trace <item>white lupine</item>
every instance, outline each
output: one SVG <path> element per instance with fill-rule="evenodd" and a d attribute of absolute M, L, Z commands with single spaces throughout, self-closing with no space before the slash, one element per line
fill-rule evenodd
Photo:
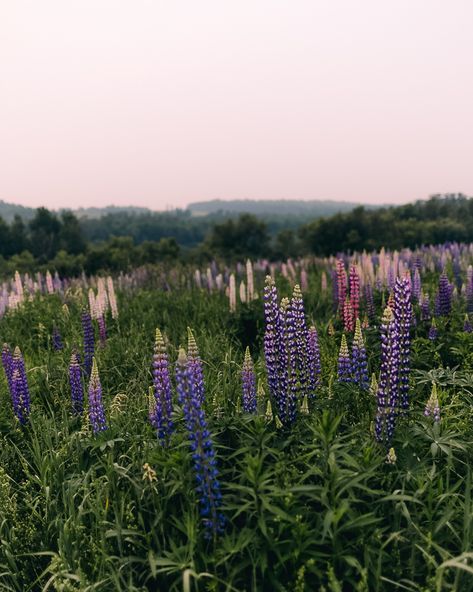
<path fill-rule="evenodd" d="M 113 320 L 118 318 L 118 310 L 116 296 L 114 288 L 113 280 L 111 276 L 107 276 L 107 286 L 108 298 L 110 306 L 112 316 Z"/>
<path fill-rule="evenodd" d="M 21 277 L 18 271 L 16 271 L 14 276 L 16 292 L 18 303 L 21 303 L 24 299 L 24 295 L 22 282 Z"/>
<path fill-rule="evenodd" d="M 235 312 L 236 310 L 236 288 L 235 275 L 231 273 L 229 281 L 229 304 L 230 312 Z"/>
<path fill-rule="evenodd" d="M 246 303 L 246 286 L 244 281 L 243 280 L 240 282 L 239 291 L 240 300 L 242 303 Z"/>
<path fill-rule="evenodd" d="M 50 294 L 54 293 L 53 279 L 52 278 L 51 274 L 48 269 L 46 273 L 46 282 L 47 292 Z"/>
<path fill-rule="evenodd" d="M 254 276 L 252 263 L 249 258 L 246 263 L 247 290 L 247 301 L 250 302 L 255 299 L 254 290 Z"/>

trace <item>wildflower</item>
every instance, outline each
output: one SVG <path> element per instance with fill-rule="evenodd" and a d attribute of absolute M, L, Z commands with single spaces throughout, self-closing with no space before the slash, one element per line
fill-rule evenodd
<path fill-rule="evenodd" d="M 58 327 L 54 324 L 52 338 L 53 343 L 53 347 L 55 351 L 58 351 L 63 349 L 63 345 L 60 333 Z"/>
<path fill-rule="evenodd" d="M 410 298 L 411 294 L 410 289 L 410 282 L 408 276 L 402 279 L 396 278 L 394 293 L 394 314 L 399 341 L 400 353 L 399 379 L 400 381 L 399 388 L 400 404 L 403 411 L 407 411 L 409 404 L 409 386 L 410 364 L 410 330 L 412 319 L 412 306 Z"/>
<path fill-rule="evenodd" d="M 164 440 L 171 434 L 173 427 L 171 418 L 172 408 L 172 394 L 169 370 L 169 361 L 161 331 L 157 327 L 156 331 L 153 360 L 153 382 L 155 403 L 150 419 L 151 423 L 156 430 L 159 439 Z"/>
<path fill-rule="evenodd" d="M 369 319 L 373 322 L 375 318 L 375 308 L 373 296 L 373 290 L 371 284 L 367 283 L 364 288 L 366 305 L 367 314 Z"/>
<path fill-rule="evenodd" d="M 103 347 L 105 346 L 107 337 L 106 326 L 105 317 L 103 313 L 97 317 L 97 321 L 99 329 L 99 336 L 100 346 Z"/>
<path fill-rule="evenodd" d="M 435 322 L 435 318 L 433 318 L 432 321 L 431 326 L 429 330 L 428 336 L 429 340 L 434 341 L 437 339 L 438 335 L 438 329 Z"/>
<path fill-rule="evenodd" d="M 436 384 L 432 382 L 432 387 L 430 396 L 428 400 L 423 414 L 427 417 L 432 416 L 437 424 L 440 420 L 440 409 L 438 397 Z"/>
<path fill-rule="evenodd" d="M 243 409 L 245 413 L 255 413 L 257 405 L 256 402 L 256 379 L 254 369 L 253 361 L 252 361 L 249 348 L 247 347 L 245 352 L 245 356 L 242 371 L 242 397 Z"/>
<path fill-rule="evenodd" d="M 361 388 L 364 390 L 368 390 L 368 381 L 367 360 L 366 349 L 361 329 L 361 326 L 359 318 L 357 318 L 354 338 L 352 350 L 352 359 L 351 363 L 354 382 Z"/>
<path fill-rule="evenodd" d="M 377 394 L 378 388 L 378 382 L 376 378 L 376 376 L 373 372 L 371 379 L 369 390 L 370 394 L 374 396 L 378 395 Z"/>
<path fill-rule="evenodd" d="M 10 348 L 7 343 L 4 343 L 2 350 L 2 363 L 7 380 L 8 385 L 10 393 L 12 392 L 12 387 L 13 365 L 13 357 Z"/>
<path fill-rule="evenodd" d="M 305 394 L 303 399 L 300 411 L 301 411 L 301 414 L 308 415 L 309 413 L 308 399 L 307 394 Z"/>
<path fill-rule="evenodd" d="M 77 353 L 73 352 L 71 356 L 69 368 L 69 380 L 71 392 L 72 407 L 74 414 L 81 414 L 83 410 L 83 388 L 82 384 L 81 371 L 78 358 Z"/>
<path fill-rule="evenodd" d="M 265 415 L 265 420 L 268 422 L 272 422 L 274 418 L 274 417 L 270 400 L 268 400 L 267 403 Z"/>
<path fill-rule="evenodd" d="M 92 367 L 89 384 L 88 395 L 88 404 L 89 418 L 94 434 L 107 429 L 105 414 L 102 397 L 102 389 L 99 376 L 98 369 L 95 357 L 92 357 Z"/>
<path fill-rule="evenodd" d="M 26 424 L 30 411 L 30 394 L 26 374 L 24 361 L 20 350 L 17 346 L 14 351 L 12 362 L 12 389 L 11 394 L 14 412 L 21 424 Z"/>
<path fill-rule="evenodd" d="M 396 463 L 397 461 L 397 457 L 395 451 L 393 447 L 391 447 L 388 452 L 386 458 L 386 464 L 390 464 L 392 465 Z"/>
<path fill-rule="evenodd" d="M 441 316 L 448 316 L 451 310 L 452 306 L 452 297 L 453 287 L 450 283 L 446 274 L 445 269 L 441 275 L 439 281 L 437 296 L 438 300 L 438 314 Z"/>
<path fill-rule="evenodd" d="M 204 390 L 203 369 L 202 360 L 201 360 L 197 344 L 192 331 L 189 327 L 187 328 L 188 334 L 188 362 L 190 370 L 194 373 L 197 396 L 198 396 L 202 405 L 204 401 Z"/>
<path fill-rule="evenodd" d="M 231 273 L 229 281 L 229 306 L 230 312 L 235 312 L 236 310 L 236 290 L 235 275 Z"/>
<path fill-rule="evenodd" d="M 375 423 L 375 436 L 378 441 L 390 441 L 394 432 L 399 395 L 399 391 L 398 387 L 399 377 L 400 354 L 399 349 L 399 338 L 393 312 L 388 305 L 384 312 L 381 323 L 381 361 L 380 374 L 377 397 L 378 401 L 377 413 Z"/>
<path fill-rule="evenodd" d="M 347 277 L 343 260 L 338 259 L 336 265 L 336 278 L 337 286 L 338 308 L 339 313 L 343 318 L 343 314 L 346 297 L 347 285 Z"/>
<path fill-rule="evenodd" d="M 342 335 L 342 336 L 338 359 L 338 382 L 351 382 L 351 365 L 348 347 L 345 334 Z"/>
<path fill-rule="evenodd" d="M 472 333 L 473 329 L 473 327 L 471 322 L 469 319 L 468 314 L 465 314 L 464 324 L 463 327 L 463 331 L 467 333 Z"/>
<path fill-rule="evenodd" d="M 420 317 L 422 321 L 426 320 L 430 320 L 431 316 L 430 311 L 430 304 L 429 295 L 427 294 L 423 294 L 421 295 L 420 304 L 421 313 Z"/>
<path fill-rule="evenodd" d="M 195 375 L 189 366 L 185 352 L 181 347 L 176 366 L 176 383 L 179 402 L 182 406 L 190 443 L 199 499 L 200 512 L 205 526 L 208 537 L 214 537 L 223 530 L 224 519 L 219 510 L 221 503 L 221 495 L 213 443 L 207 425 L 200 397 L 196 392 Z"/>
<path fill-rule="evenodd" d="M 92 366 L 92 362 L 95 350 L 95 342 L 94 331 L 90 314 L 84 309 L 81 316 L 81 319 L 83 331 L 84 353 L 84 367 L 86 375 L 89 376 L 91 371 Z"/>
<path fill-rule="evenodd" d="M 350 303 L 354 321 L 359 317 L 360 291 L 360 280 L 356 265 L 351 265 L 349 273 L 350 297 Z"/>
<path fill-rule="evenodd" d="M 255 299 L 254 282 L 254 276 L 252 263 L 249 258 L 246 263 L 247 290 L 247 302 L 251 302 Z"/>
<path fill-rule="evenodd" d="M 412 293 L 415 299 L 418 301 L 420 300 L 421 292 L 421 280 L 418 267 L 416 267 L 414 271 L 414 274 L 412 288 Z"/>
<path fill-rule="evenodd" d="M 354 329 L 354 315 L 351 302 L 348 296 L 345 301 L 343 311 L 344 331 L 352 333 Z"/>

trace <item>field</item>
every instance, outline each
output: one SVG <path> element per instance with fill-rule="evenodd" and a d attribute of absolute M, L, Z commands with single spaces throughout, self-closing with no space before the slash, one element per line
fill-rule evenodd
<path fill-rule="evenodd" d="M 110 284 L 96 278 L 69 280 L 19 277 L 3 286 L 1 329 L 5 372 L 0 380 L 0 590 L 16 591 L 251 591 L 300 592 L 467 591 L 473 589 L 473 500 L 471 496 L 473 437 L 473 336 L 470 323 L 473 306 L 473 246 L 452 244 L 415 251 L 387 252 L 273 264 L 254 262 L 254 290 L 243 264 L 231 269 L 214 264 L 207 270 L 151 267 L 114 278 L 118 311 L 110 308 Z M 90 380 L 91 343 L 83 338 L 90 312 L 94 336 L 94 369 Z M 70 375 L 79 367 L 79 390 L 71 392 Z M 21 372 L 22 359 L 31 400 L 30 409 Z M 199 369 L 203 368 L 204 393 L 200 393 Z M 80 366 L 69 364 L 74 351 Z"/>

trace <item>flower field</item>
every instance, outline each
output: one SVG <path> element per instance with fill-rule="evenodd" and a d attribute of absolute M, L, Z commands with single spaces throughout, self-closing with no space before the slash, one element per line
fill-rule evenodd
<path fill-rule="evenodd" d="M 3 371 L 0 381 L 0 590 L 16 591 L 251 591 L 300 592 L 467 591 L 473 589 L 473 500 L 471 495 L 473 439 L 473 245 L 453 244 L 419 249 L 271 263 L 263 260 L 229 267 L 213 263 L 206 269 L 148 267 L 114 277 L 60 278 L 56 275 L 16 276 L 1 287 L 0 302 Z"/>

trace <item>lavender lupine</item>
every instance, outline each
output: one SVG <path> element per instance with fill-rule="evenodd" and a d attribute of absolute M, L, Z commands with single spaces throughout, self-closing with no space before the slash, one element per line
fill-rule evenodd
<path fill-rule="evenodd" d="M 291 375 L 296 378 L 298 385 L 297 394 L 300 398 L 309 393 L 310 386 L 309 382 L 307 353 L 308 337 L 308 331 L 306 323 L 304 305 L 301 291 L 299 285 L 295 284 L 288 311 L 288 349 Z"/>
<path fill-rule="evenodd" d="M 437 339 L 438 335 L 438 329 L 436 325 L 435 318 L 433 318 L 432 321 L 431 326 L 429 330 L 428 336 L 429 340 L 434 341 Z"/>
<path fill-rule="evenodd" d="M 435 383 L 433 383 L 431 393 L 426 405 L 424 412 L 425 417 L 432 416 L 437 424 L 440 420 L 440 407 L 438 397 L 437 388 Z"/>
<path fill-rule="evenodd" d="M 351 362 L 352 366 L 353 381 L 363 390 L 368 390 L 369 384 L 368 378 L 367 359 L 366 349 L 362 333 L 360 320 L 357 317 L 352 350 L 352 358 Z"/>
<path fill-rule="evenodd" d="M 387 306 L 384 311 L 381 323 L 381 362 L 377 396 L 377 412 L 375 422 L 375 436 L 378 442 L 390 442 L 394 431 L 399 397 L 399 391 L 398 387 L 399 377 L 400 354 L 399 349 L 399 337 L 397 331 L 397 325 L 391 308 Z"/>
<path fill-rule="evenodd" d="M 315 396 L 315 391 L 320 384 L 321 376 L 321 362 L 319 341 L 316 326 L 311 326 L 308 332 L 307 349 L 308 369 L 309 391 L 309 397 L 311 398 Z"/>
<path fill-rule="evenodd" d="M 282 298 L 279 310 L 280 330 L 279 348 L 278 355 L 278 371 L 280 388 L 283 384 L 283 389 L 279 394 L 278 417 L 282 424 L 287 425 L 291 424 L 295 418 L 297 407 L 297 402 L 300 392 L 300 384 L 298 381 L 297 364 L 296 360 L 297 352 L 296 335 L 294 319 L 292 315 L 289 298 Z"/>
<path fill-rule="evenodd" d="M 249 347 L 246 347 L 245 356 L 242 371 L 242 397 L 243 411 L 246 413 L 255 413 L 257 408 L 256 385 L 256 379 L 253 362 L 250 353 Z"/>
<path fill-rule="evenodd" d="M 84 309 L 81 316 L 81 319 L 83 331 L 84 357 L 84 367 L 86 375 L 89 376 L 92 368 L 92 361 L 94 356 L 95 350 L 95 341 L 94 330 L 91 317 L 88 311 Z"/>
<path fill-rule="evenodd" d="M 30 411 L 30 394 L 27 380 L 24 360 L 19 347 L 16 347 L 14 351 L 12 363 L 12 390 L 11 394 L 14 412 L 21 424 L 26 424 Z"/>
<path fill-rule="evenodd" d="M 429 295 L 427 294 L 422 294 L 420 302 L 420 307 L 421 313 L 420 317 L 421 321 L 427 321 L 431 319 L 430 308 L 430 304 Z"/>
<path fill-rule="evenodd" d="M 104 406 L 103 407 L 102 389 L 95 356 L 92 359 L 92 367 L 89 384 L 88 393 L 88 411 L 90 423 L 94 434 L 107 429 Z"/>
<path fill-rule="evenodd" d="M 453 287 L 450 283 L 446 274 L 445 269 L 441 275 L 439 280 L 438 291 L 438 312 L 440 316 L 447 316 L 450 314 L 452 306 L 452 289 Z"/>
<path fill-rule="evenodd" d="M 220 487 L 213 444 L 202 406 L 200 397 L 197 392 L 194 372 L 190 369 L 185 351 L 181 347 L 176 366 L 176 386 L 179 403 L 182 407 L 192 453 L 192 457 L 197 486 L 196 490 L 199 498 L 200 513 L 206 529 L 206 535 L 211 538 L 222 532 L 224 524 L 224 518 L 220 511 L 222 497 Z"/>
<path fill-rule="evenodd" d="M 81 414 L 83 410 L 83 389 L 81 371 L 77 353 L 73 352 L 71 356 L 69 368 L 69 381 L 71 392 L 72 409 L 75 414 Z"/>
<path fill-rule="evenodd" d="M 58 351 L 63 349 L 63 345 L 60 333 L 58 327 L 54 324 L 52 336 L 53 347 L 55 351 Z"/>
<path fill-rule="evenodd" d="M 404 413 L 409 409 L 409 387 L 410 365 L 410 345 L 411 341 L 410 334 L 412 319 L 411 289 L 410 282 L 408 277 L 396 279 L 394 291 L 394 315 L 396 323 L 399 340 L 400 356 L 399 381 L 399 386 L 400 406 Z"/>
<path fill-rule="evenodd" d="M 190 370 L 194 373 L 195 377 L 196 391 L 202 405 L 204 402 L 204 389 L 203 366 L 197 344 L 192 331 L 189 327 L 187 328 L 188 334 L 188 363 Z"/>
<path fill-rule="evenodd" d="M 153 379 L 154 403 L 150 419 L 152 425 L 157 431 L 157 436 L 161 441 L 165 441 L 170 435 L 173 429 L 173 425 L 171 417 L 172 411 L 172 393 L 168 357 L 163 337 L 161 332 L 158 327 L 156 330 L 153 360 Z"/>
<path fill-rule="evenodd" d="M 6 342 L 5 344 L 4 342 L 2 350 L 2 363 L 5 373 L 9 390 L 11 394 L 12 392 L 13 365 L 13 356 L 9 346 Z"/>
<path fill-rule="evenodd" d="M 351 364 L 348 346 L 345 334 L 342 335 L 342 336 L 338 359 L 338 367 L 337 374 L 339 382 L 351 382 Z"/>

